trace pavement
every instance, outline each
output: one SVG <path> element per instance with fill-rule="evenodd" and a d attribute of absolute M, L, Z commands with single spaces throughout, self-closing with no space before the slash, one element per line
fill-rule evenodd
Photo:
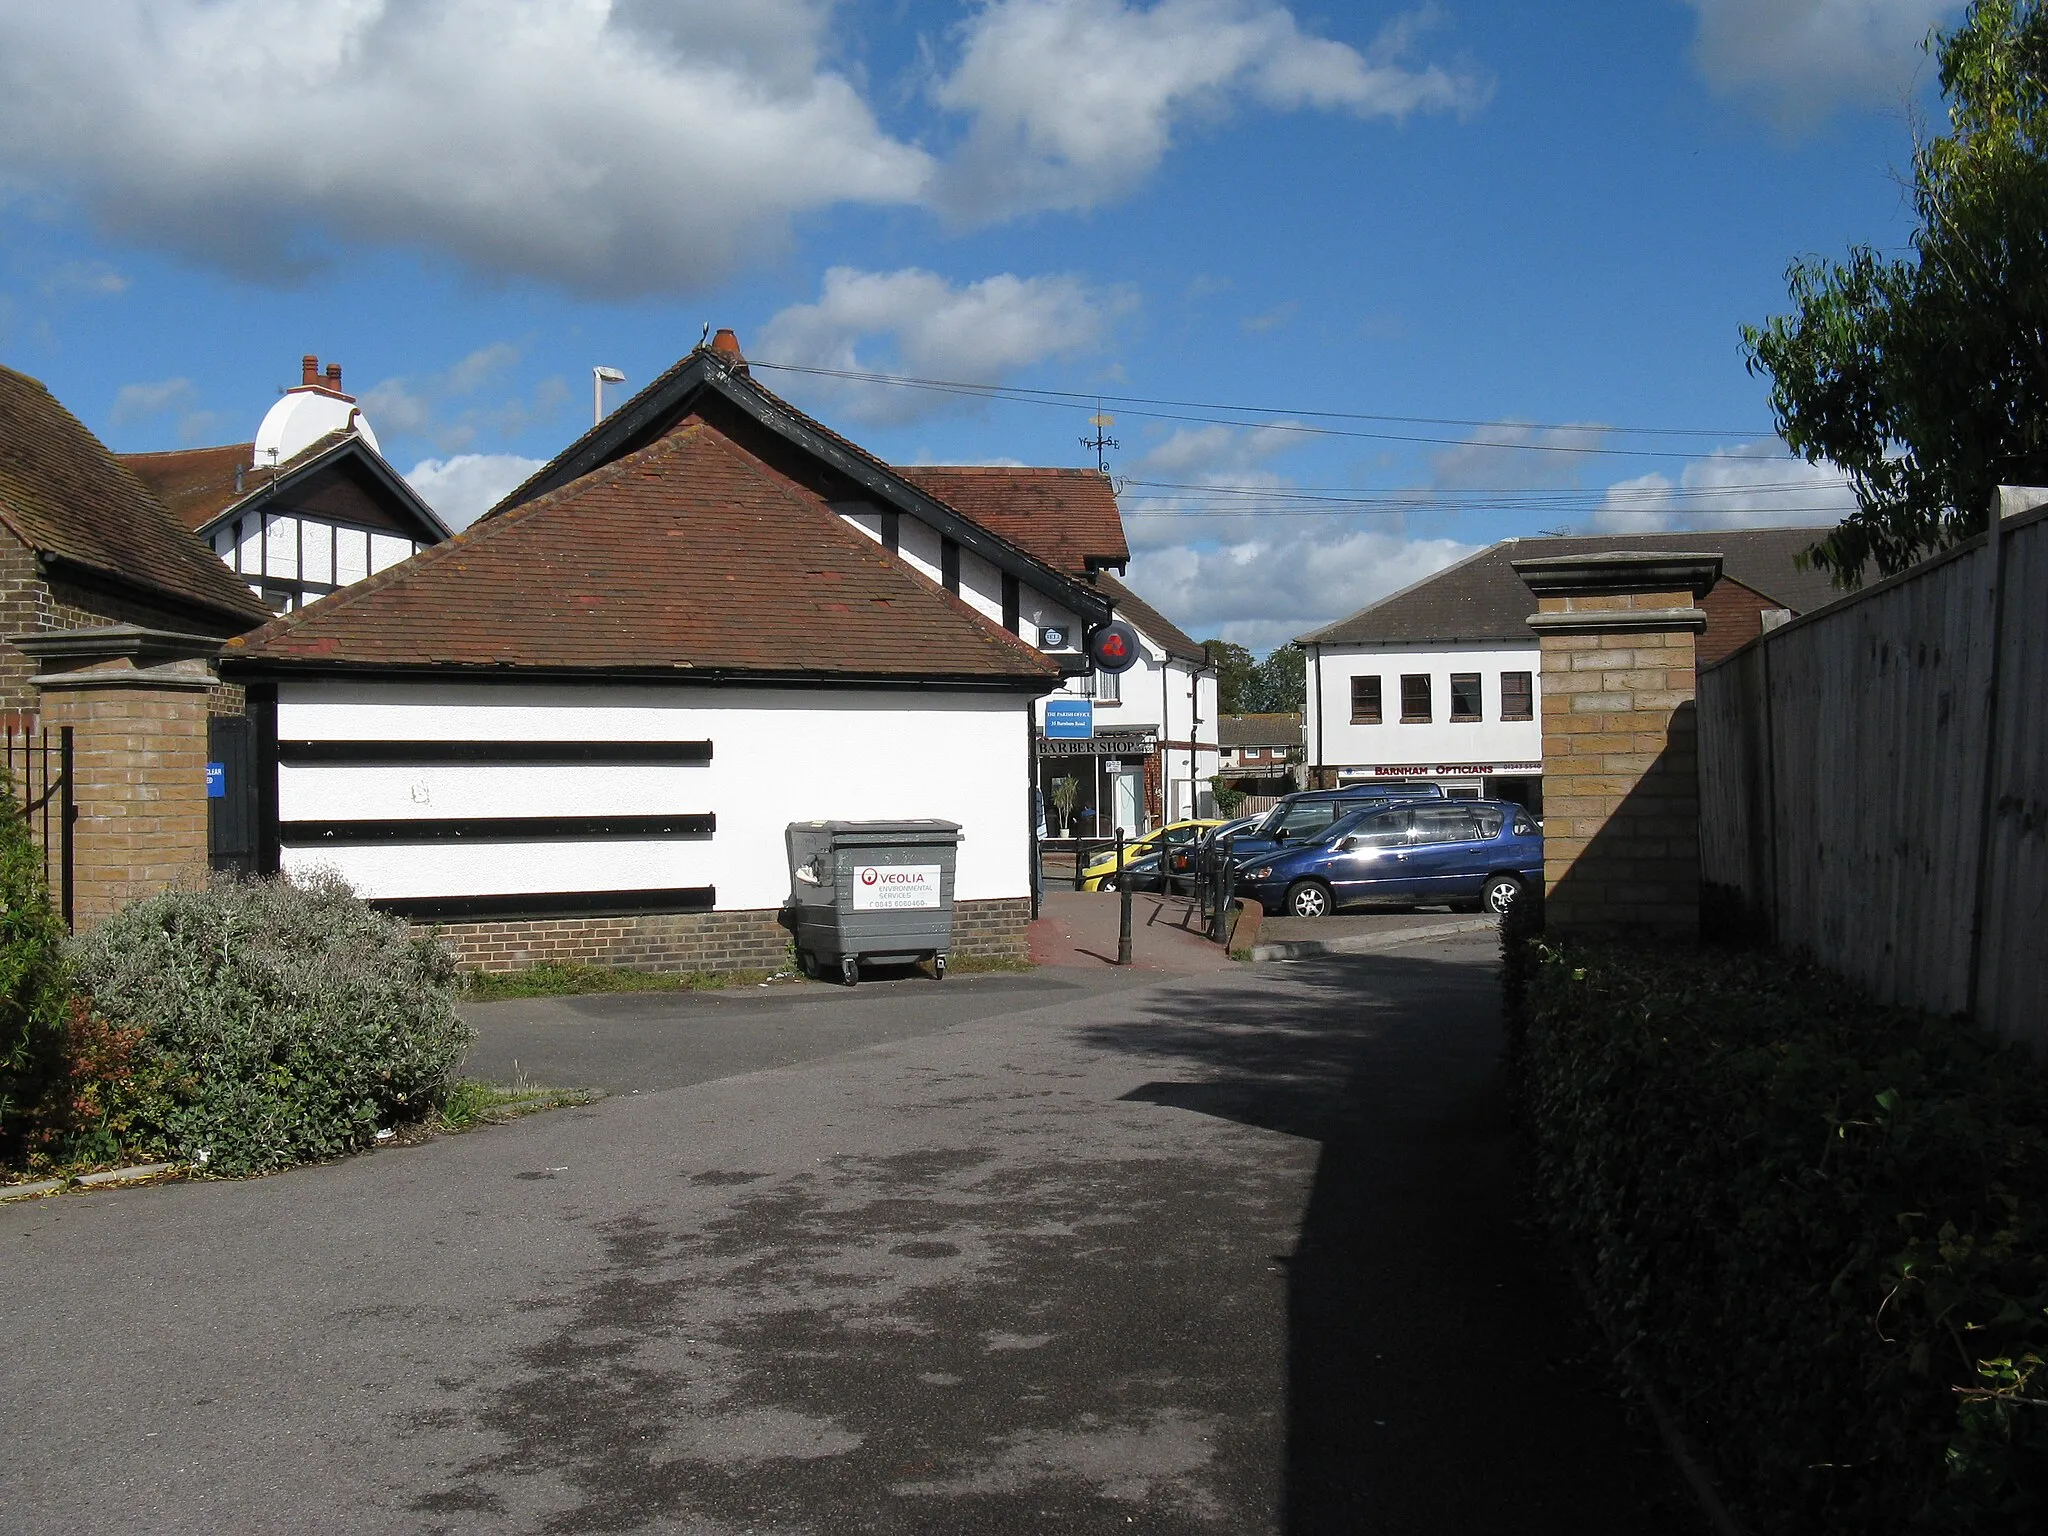
<path fill-rule="evenodd" d="M 1094 970 L 1115 964 L 1120 950 L 1121 893 L 1048 889 L 1043 893 L 1040 918 L 1030 926 L 1030 959 L 1035 966 Z M 1192 975 L 1231 970 L 1235 964 L 1226 952 L 1204 935 L 1197 904 L 1187 897 L 1133 892 L 1132 897 L 1133 968 L 1141 972 Z"/>
<path fill-rule="evenodd" d="M 1385 954 L 1181 976 L 1081 969 L 830 989 L 592 999 L 558 1013 L 514 1002 L 476 1009 L 479 1065 L 557 1041 L 552 1073 L 619 1089 L 594 1105 L 271 1177 L 70 1195 L 1 1207 L 0 1531 L 13 1532 L 1091 1532 L 1691 1532 L 1696 1517 L 1653 1437 L 1627 1414 L 1556 1266 L 1521 1223 L 1513 1144 L 1501 1111 L 1492 942 L 1471 935 Z"/>

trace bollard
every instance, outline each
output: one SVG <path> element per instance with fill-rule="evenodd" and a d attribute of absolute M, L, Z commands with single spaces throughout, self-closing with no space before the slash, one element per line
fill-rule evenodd
<path fill-rule="evenodd" d="M 1083 889 L 1083 872 L 1087 861 L 1085 843 L 1077 833 L 1074 839 L 1074 861 L 1073 888 L 1077 893 Z"/>
<path fill-rule="evenodd" d="M 1119 923 L 1118 966 L 1130 966 L 1133 962 L 1133 932 L 1132 892 L 1129 879 L 1125 877 L 1124 862 L 1124 833 L 1120 827 L 1117 832 L 1116 847 L 1120 912 Z"/>

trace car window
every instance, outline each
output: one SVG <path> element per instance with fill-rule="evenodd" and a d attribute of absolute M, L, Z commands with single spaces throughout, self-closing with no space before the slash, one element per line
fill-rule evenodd
<path fill-rule="evenodd" d="M 1412 818 L 1409 843 L 1419 845 L 1451 843 L 1476 840 L 1479 836 L 1477 819 L 1472 808 L 1449 804 L 1439 805 L 1418 805 L 1410 811 Z"/>
<path fill-rule="evenodd" d="M 1288 808 L 1278 828 L 1294 838 L 1325 828 L 1335 819 L 1337 807 L 1333 802 L 1300 802 Z"/>
<path fill-rule="evenodd" d="M 1165 841 L 1170 845 L 1181 845 L 1195 840 L 1199 833 L 1200 829 L 1192 826 L 1169 828 L 1164 834 Z"/>
<path fill-rule="evenodd" d="M 1486 839 L 1491 839 L 1499 835 L 1503 822 L 1503 814 L 1498 808 L 1490 806 L 1475 807 L 1473 813 L 1476 819 L 1478 835 Z"/>
<path fill-rule="evenodd" d="M 1524 812 L 1517 812 L 1514 821 L 1513 830 L 1516 835 L 1523 836 L 1533 835 L 1536 830 L 1533 820 Z"/>
<path fill-rule="evenodd" d="M 1398 846 L 1407 842 L 1410 814 L 1406 809 L 1380 811 L 1360 818 L 1350 833 L 1353 848 L 1372 848 Z"/>

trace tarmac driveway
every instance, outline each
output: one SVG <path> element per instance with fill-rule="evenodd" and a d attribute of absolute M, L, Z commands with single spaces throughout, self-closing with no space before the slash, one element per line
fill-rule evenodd
<path fill-rule="evenodd" d="M 1692 1519 L 1659 1453 L 1622 1413 L 1544 1256 L 1517 1228 L 1511 1157 L 1493 1081 L 1498 1034 L 1488 947 L 1452 945 L 1050 996 L 1001 977 L 903 985 L 872 1027 L 944 997 L 974 1016 L 705 1081 L 683 1064 L 705 1018 L 769 1028 L 770 1008 L 668 998 L 677 1016 L 637 1031 L 644 1091 L 482 1132 L 257 1181 L 190 1184 L 1 1206 L 0 1527 L 9 1531 L 690 1532 L 1677 1532 Z M 592 1050 L 611 1074 L 634 1030 L 614 1028 Z"/>

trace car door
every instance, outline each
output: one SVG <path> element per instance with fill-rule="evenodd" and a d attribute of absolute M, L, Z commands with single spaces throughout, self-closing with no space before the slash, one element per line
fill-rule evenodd
<path fill-rule="evenodd" d="M 1455 902 L 1478 896 L 1487 871 L 1487 846 L 1500 829 L 1500 814 L 1492 812 L 1489 826 L 1473 806 L 1455 801 L 1413 806 L 1408 860 L 1415 899 L 1418 903 Z"/>
<path fill-rule="evenodd" d="M 1410 813 L 1404 808 L 1389 808 L 1365 816 L 1333 846 L 1327 860 L 1326 877 L 1338 905 L 1408 898 L 1409 885 L 1408 856 Z"/>

